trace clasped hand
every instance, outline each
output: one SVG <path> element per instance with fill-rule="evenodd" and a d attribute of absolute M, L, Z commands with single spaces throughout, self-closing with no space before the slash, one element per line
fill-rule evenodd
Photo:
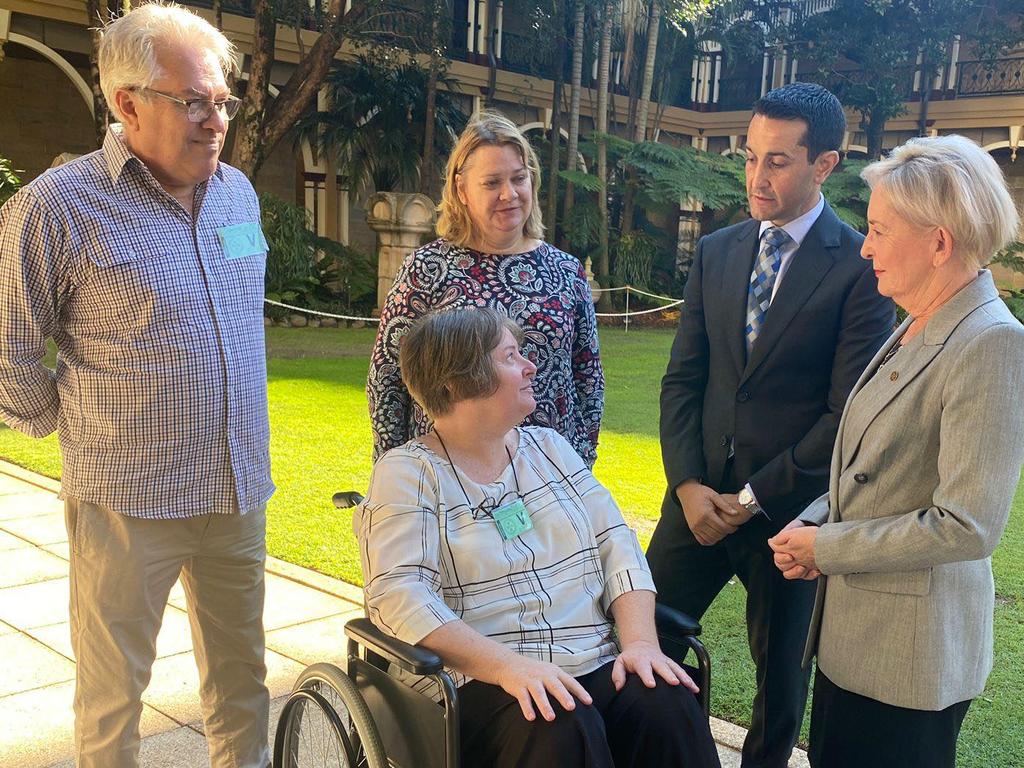
<path fill-rule="evenodd" d="M 691 531 L 698 542 L 705 546 L 711 546 L 737 530 L 739 526 L 750 520 L 752 516 L 738 501 L 736 494 L 721 494 L 695 480 L 688 480 L 677 487 L 676 494 L 682 507 L 684 516 Z"/>
<path fill-rule="evenodd" d="M 575 710 L 577 700 L 588 706 L 592 703 L 592 697 L 575 678 L 553 664 L 512 653 L 508 662 L 503 665 L 497 681 L 501 688 L 518 700 L 525 720 L 534 721 L 538 710 L 543 720 L 552 721 L 556 715 L 549 696 L 554 698 L 566 711 Z M 637 641 L 626 647 L 613 664 L 612 680 L 616 690 L 621 690 L 629 673 L 637 674 L 648 688 L 655 687 L 654 673 L 671 685 L 683 685 L 696 694 L 699 688 L 678 664 L 663 654 L 655 643 Z"/>
<path fill-rule="evenodd" d="M 786 579 L 797 579 L 812 580 L 821 575 L 816 565 L 814 548 L 818 530 L 817 526 L 807 524 L 795 519 L 767 542 L 774 552 L 774 562 Z"/>

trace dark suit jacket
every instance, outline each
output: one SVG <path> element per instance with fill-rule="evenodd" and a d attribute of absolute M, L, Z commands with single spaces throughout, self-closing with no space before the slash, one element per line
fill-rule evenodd
<path fill-rule="evenodd" d="M 827 204 L 790 262 L 748 360 L 744 338 L 748 285 L 758 247 L 759 221 L 748 220 L 701 238 L 684 293 L 685 301 L 668 368 L 662 382 L 660 436 L 668 487 L 662 514 L 680 514 L 674 488 L 688 478 L 699 478 L 714 489 L 723 490 L 730 443 L 736 445 L 731 477 L 749 483 L 775 528 L 786 525 L 809 503 L 827 490 L 829 462 L 843 407 L 861 372 L 896 326 L 892 300 L 879 295 L 870 262 L 859 256 L 863 236 L 841 221 Z"/>

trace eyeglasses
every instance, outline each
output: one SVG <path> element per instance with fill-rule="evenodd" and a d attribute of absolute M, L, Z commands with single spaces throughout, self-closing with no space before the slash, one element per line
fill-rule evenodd
<path fill-rule="evenodd" d="M 234 96 L 229 96 L 225 99 L 214 101 L 202 99 L 185 100 L 152 88 L 144 87 L 134 87 L 128 90 L 151 93 L 186 107 L 186 117 L 189 122 L 200 124 L 206 122 L 211 116 L 215 109 L 221 111 L 225 119 L 229 121 L 237 114 L 242 100 Z"/>

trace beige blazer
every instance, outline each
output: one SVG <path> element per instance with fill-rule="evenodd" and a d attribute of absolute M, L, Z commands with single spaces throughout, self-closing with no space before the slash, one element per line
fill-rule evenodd
<path fill-rule="evenodd" d="M 851 394 L 841 420 L 832 459 L 829 493 L 814 501 L 799 518 L 820 525 L 814 554 L 821 573 L 805 654 L 805 665 L 816 652 L 818 667 L 839 687 L 892 705 L 934 711 L 981 694 L 991 668 L 994 590 L 990 556 L 1003 532 L 1024 459 L 1024 330 L 999 299 L 990 271 L 985 270 L 932 316 L 925 328 L 879 369 L 879 365 L 910 325 L 906 320 L 870 363 Z"/>

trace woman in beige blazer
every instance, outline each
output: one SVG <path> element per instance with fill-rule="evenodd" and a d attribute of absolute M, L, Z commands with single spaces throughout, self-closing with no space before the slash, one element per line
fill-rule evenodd
<path fill-rule="evenodd" d="M 869 232 L 861 254 L 872 261 L 881 294 L 892 297 L 909 315 L 868 366 L 846 404 L 832 458 L 829 493 L 814 501 L 797 520 L 770 541 L 777 565 L 788 578 L 820 579 L 804 662 L 818 655 L 810 738 L 810 762 L 816 768 L 864 767 L 937 768 L 955 765 L 956 740 L 971 700 L 982 692 L 992 664 L 993 581 L 990 556 L 1003 532 L 1024 459 L 1024 415 L 1020 384 L 1024 370 L 1024 330 L 1000 300 L 990 272 L 981 266 L 1016 234 L 1019 219 L 998 165 L 975 144 L 959 135 L 913 139 L 861 173 L 873 191 L 868 210 Z"/>

